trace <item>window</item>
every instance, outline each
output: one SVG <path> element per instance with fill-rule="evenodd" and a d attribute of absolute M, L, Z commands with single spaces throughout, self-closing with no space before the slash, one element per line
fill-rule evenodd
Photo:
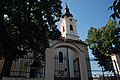
<path fill-rule="evenodd" d="M 73 31 L 73 27 L 74 26 L 70 25 L 70 30 Z"/>
<path fill-rule="evenodd" d="M 59 62 L 62 63 L 63 63 L 63 54 L 60 50 L 59 55 Z"/>
<path fill-rule="evenodd" d="M 72 21 L 71 17 L 69 20 Z"/>
<path fill-rule="evenodd" d="M 63 32 L 65 32 L 65 29 L 63 25 Z"/>

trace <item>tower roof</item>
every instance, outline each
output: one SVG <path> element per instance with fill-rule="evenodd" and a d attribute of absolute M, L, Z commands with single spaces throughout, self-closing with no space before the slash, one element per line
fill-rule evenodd
<path fill-rule="evenodd" d="M 73 17 L 73 16 L 69 11 L 69 7 L 68 9 L 67 3 L 64 10 L 64 13 L 62 17 L 63 18 L 65 16 L 69 17 Z"/>

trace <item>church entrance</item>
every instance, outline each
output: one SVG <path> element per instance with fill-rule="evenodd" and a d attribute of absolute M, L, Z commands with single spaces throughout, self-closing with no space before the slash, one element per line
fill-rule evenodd
<path fill-rule="evenodd" d="M 71 50 L 67 48 L 62 49 L 64 48 L 61 49 L 64 51 L 58 51 L 58 53 L 56 54 L 59 54 L 54 57 L 55 63 L 54 78 L 56 80 L 80 80 L 80 71 L 79 60 L 76 56 L 75 58 L 75 53 Z"/>
<path fill-rule="evenodd" d="M 31 67 L 30 70 L 30 78 L 44 78 L 45 76 L 44 77 L 45 73 L 44 66 L 42 65 L 43 64 L 37 61 L 34 61 L 30 67 Z"/>
<path fill-rule="evenodd" d="M 74 73 L 75 77 L 80 78 L 80 72 L 79 59 L 77 57 L 74 61 Z"/>

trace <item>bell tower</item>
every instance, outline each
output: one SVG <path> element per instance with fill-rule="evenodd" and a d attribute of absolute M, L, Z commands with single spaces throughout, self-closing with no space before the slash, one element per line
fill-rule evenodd
<path fill-rule="evenodd" d="M 77 33 L 76 21 L 78 21 L 74 19 L 72 14 L 69 12 L 69 7 L 68 9 L 67 3 L 64 10 L 64 13 L 60 22 L 60 26 L 62 37 L 67 38 L 65 39 L 79 40 L 79 37 Z"/>

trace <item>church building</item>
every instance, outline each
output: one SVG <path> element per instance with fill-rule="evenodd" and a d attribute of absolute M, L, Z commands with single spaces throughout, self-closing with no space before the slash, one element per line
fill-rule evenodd
<path fill-rule="evenodd" d="M 70 12 L 68 7 L 67 4 L 64 10 L 64 13 L 60 22 L 61 36 L 61 38 L 54 40 L 50 40 L 50 45 L 51 47 L 46 50 L 46 77 L 51 77 L 51 80 L 68 80 L 67 78 L 69 78 L 69 80 L 87 80 L 91 73 L 89 72 L 90 68 L 90 64 L 87 60 L 89 59 L 87 47 L 87 45 L 79 39 L 79 37 L 77 33 L 77 29 L 76 22 L 77 21 Z"/>
<path fill-rule="evenodd" d="M 29 55 L 27 58 L 27 60 L 22 58 L 21 58 L 13 63 L 13 65 L 11 69 L 11 71 L 15 70 L 17 71 L 21 71 L 18 73 L 11 73 L 12 77 L 13 75 L 15 76 L 17 75 L 21 76 L 25 76 L 23 77 L 25 78 L 20 80 L 90 80 L 89 77 L 91 77 L 90 66 L 89 60 L 88 51 L 86 43 L 80 40 L 78 35 L 77 32 L 77 28 L 76 23 L 77 21 L 70 12 L 68 7 L 67 4 L 64 10 L 64 13 L 60 22 L 60 24 L 61 34 L 62 34 L 60 38 L 53 40 L 49 40 L 50 42 L 50 48 L 47 48 L 45 52 L 45 63 L 44 65 L 40 64 L 37 64 L 37 62 L 34 62 L 34 60 L 28 57 L 33 55 Z M 13 78 L 9 79 L 4 78 L 4 80 L 18 80 L 14 77 L 14 79 Z M 21 72 L 25 72 L 27 73 L 19 73 Z M 41 71 L 45 73 L 44 74 L 42 73 L 41 72 Z M 2 62 L 1 60 L 0 64 Z"/>

